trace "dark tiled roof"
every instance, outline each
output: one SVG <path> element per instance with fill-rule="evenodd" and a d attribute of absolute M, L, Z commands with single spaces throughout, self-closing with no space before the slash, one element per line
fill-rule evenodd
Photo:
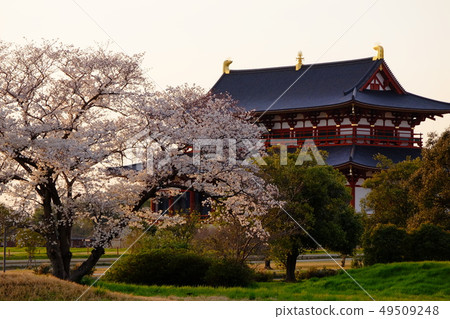
<path fill-rule="evenodd" d="M 326 163 L 333 166 L 342 166 L 350 163 L 366 167 L 375 168 L 378 162 L 373 158 L 377 154 L 382 154 L 389 158 L 395 163 L 405 160 L 409 156 L 412 158 L 420 157 L 421 149 L 417 148 L 380 147 L 376 146 L 350 145 L 340 146 L 319 147 L 320 150 L 324 150 L 328 152 L 328 156 Z"/>
<path fill-rule="evenodd" d="M 403 94 L 398 94 L 392 91 L 373 91 L 365 90 L 356 94 L 356 101 L 365 104 L 373 106 L 379 106 L 392 108 L 416 110 L 416 111 L 429 110 L 441 111 L 445 113 L 450 111 L 450 104 L 430 99 L 409 93 Z"/>
<path fill-rule="evenodd" d="M 295 71 L 295 66 L 246 70 L 231 70 L 229 74 L 223 74 L 211 90 L 214 93 L 229 93 L 240 105 L 248 110 L 265 111 L 270 107 L 271 111 L 280 110 L 303 109 L 332 106 L 350 102 L 357 102 L 371 106 L 395 108 L 412 110 L 433 111 L 440 113 L 450 112 L 450 104 L 420 97 L 410 93 L 398 94 L 393 91 L 358 91 L 363 86 L 382 64 L 389 70 L 384 60 L 372 60 L 372 58 L 308 65 L 303 65 L 299 71 Z"/>

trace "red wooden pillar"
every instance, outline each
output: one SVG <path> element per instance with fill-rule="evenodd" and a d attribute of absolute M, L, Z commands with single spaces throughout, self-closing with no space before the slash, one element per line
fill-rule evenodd
<path fill-rule="evenodd" d="M 359 178 L 358 174 L 355 175 L 352 169 L 352 167 L 349 167 L 349 170 L 345 172 L 343 172 L 346 177 L 348 183 L 349 184 L 346 186 L 351 188 L 351 194 L 352 198 L 350 203 L 352 207 L 356 208 L 355 207 L 355 203 L 356 185 L 359 179 Z"/>
<path fill-rule="evenodd" d="M 350 178 L 349 179 L 347 175 L 347 179 L 349 183 L 348 185 L 345 185 L 351 189 L 351 194 L 352 198 L 350 203 L 352 207 L 356 208 L 355 207 L 355 198 L 356 182 L 352 181 L 354 180 Z"/>

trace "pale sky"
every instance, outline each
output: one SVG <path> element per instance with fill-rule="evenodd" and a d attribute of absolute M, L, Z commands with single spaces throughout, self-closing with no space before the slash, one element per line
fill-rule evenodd
<path fill-rule="evenodd" d="M 0 39 L 12 42 L 23 42 L 25 38 L 29 40 L 53 39 L 83 47 L 109 42 L 112 49 L 130 54 L 144 52 L 148 75 L 162 88 L 186 83 L 199 85 L 209 90 L 222 74 L 222 61 L 230 58 L 234 61 L 230 69 L 258 68 L 294 65 L 298 50 L 303 51 L 306 64 L 353 59 L 373 56 L 376 52 L 371 48 L 376 44 L 382 44 L 385 50 L 385 59 L 396 77 L 408 92 L 450 103 L 450 0 L 415 1 L 411 0 L 367 0 L 343 1 L 292 0 L 266 1 L 230 0 L 226 1 L 204 0 L 174 1 L 129 0 L 125 1 L 109 0 L 43 0 L 35 1 L 15 0 L 3 2 L 0 12 Z M 450 114 L 435 121 L 428 120 L 415 130 L 424 133 L 434 131 L 441 132 L 450 125 Z"/>

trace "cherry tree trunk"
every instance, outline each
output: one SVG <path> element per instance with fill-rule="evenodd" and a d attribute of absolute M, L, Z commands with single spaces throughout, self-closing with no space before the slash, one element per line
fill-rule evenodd
<path fill-rule="evenodd" d="M 271 263 L 271 259 L 267 258 L 266 258 L 264 262 L 265 262 L 265 264 L 264 269 L 268 270 L 272 270 Z"/>
<path fill-rule="evenodd" d="M 105 252 L 104 248 L 100 247 L 95 247 L 92 251 L 90 256 L 89 256 L 87 260 L 82 263 L 81 266 L 74 270 L 70 275 L 70 280 L 76 282 L 80 282 L 83 277 L 84 276 L 91 273 L 92 270 L 95 266 L 100 258 Z"/>
<path fill-rule="evenodd" d="M 47 227 L 44 234 L 46 239 L 46 247 L 47 255 L 52 265 L 52 272 L 55 277 L 66 280 L 69 279 L 70 271 L 70 265 L 72 254 L 70 251 L 71 243 L 71 227 L 70 223 L 62 218 L 62 213 L 60 208 L 62 207 L 59 197 L 57 196 L 56 187 L 53 182 L 50 181 L 45 184 L 41 184 L 39 188 L 39 193 L 43 201 L 44 220 Z"/>
<path fill-rule="evenodd" d="M 69 271 L 67 271 L 67 267 L 64 266 L 62 255 L 59 249 L 58 250 L 58 245 L 53 243 L 47 243 L 46 246 L 47 251 L 47 255 L 51 263 L 52 267 L 52 274 L 56 277 L 62 279 L 67 279 L 69 274 Z"/>
<path fill-rule="evenodd" d="M 345 254 L 343 254 L 342 257 L 341 262 L 341 266 L 344 267 L 345 267 L 347 255 Z"/>
<path fill-rule="evenodd" d="M 52 267 L 52 272 L 55 277 L 66 280 L 69 279 L 70 271 L 70 265 L 72 254 L 70 251 L 70 231 L 65 230 L 61 232 L 47 235 L 47 239 L 46 244 L 47 255 L 51 263 Z"/>

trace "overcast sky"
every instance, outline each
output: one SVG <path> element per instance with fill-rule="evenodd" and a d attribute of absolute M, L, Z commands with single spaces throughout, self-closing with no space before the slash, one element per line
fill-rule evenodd
<path fill-rule="evenodd" d="M 109 41 L 112 49 L 130 54 L 145 52 L 145 67 L 149 70 L 149 74 L 159 87 L 174 86 L 184 83 L 197 84 L 207 89 L 211 88 L 221 75 L 223 60 L 230 58 L 234 61 L 230 69 L 257 68 L 294 65 L 298 50 L 303 51 L 306 64 L 353 59 L 373 56 L 376 52 L 371 48 L 378 43 L 384 46 L 386 61 L 406 91 L 433 99 L 450 102 L 450 0 L 415 1 L 411 0 L 385 0 L 325 1 L 309 0 L 275 1 L 231 0 L 225 1 L 205 0 L 173 1 L 129 0 L 125 1 L 107 0 L 41 0 L 37 1 L 13 0 L 3 2 L 0 12 L 0 39 L 12 42 L 22 42 L 24 38 L 29 40 L 56 39 L 82 47 L 92 46 Z M 416 129 L 420 132 L 442 131 L 450 125 L 450 114 L 435 121 L 428 120 Z"/>

